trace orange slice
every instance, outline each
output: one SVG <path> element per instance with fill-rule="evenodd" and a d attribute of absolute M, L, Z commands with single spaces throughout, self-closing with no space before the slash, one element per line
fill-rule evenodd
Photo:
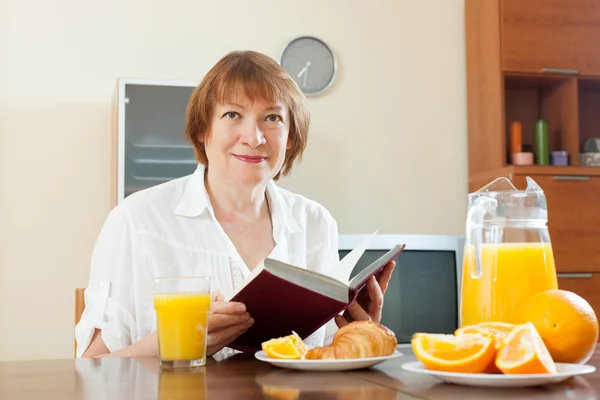
<path fill-rule="evenodd" d="M 416 356 L 428 369 L 433 370 L 451 372 L 474 373 L 482 373 L 493 361 L 496 353 L 496 349 L 494 345 L 494 339 L 492 335 L 472 334 L 465 333 L 458 336 L 442 334 L 436 334 L 416 333 L 411 340 L 412 347 Z"/>
<path fill-rule="evenodd" d="M 298 351 L 301 355 L 301 357 L 305 357 L 304 356 L 308 350 L 308 348 L 301 338 L 296 332 L 292 331 L 292 335 L 288 336 L 290 339 L 294 344 Z"/>
<path fill-rule="evenodd" d="M 478 324 L 467 326 L 460 328 L 455 331 L 455 335 L 460 335 L 466 333 L 471 334 L 488 333 L 493 335 L 494 337 L 496 349 L 498 349 L 502 346 L 502 341 L 508 334 L 516 325 L 508 323 L 500 322 L 484 322 Z"/>
<path fill-rule="evenodd" d="M 504 340 L 504 342 L 497 355 L 495 363 L 498 368 L 505 374 L 532 374 L 553 373 L 557 372 L 554 362 L 548 350 L 534 325 L 530 322 L 525 324 L 519 325 L 512 330 Z"/>
<path fill-rule="evenodd" d="M 485 322 L 477 324 L 463 327 L 456 330 L 454 335 L 471 334 L 491 334 L 494 338 L 495 349 L 498 350 L 502 347 L 503 340 L 516 325 L 502 322 Z M 494 374 L 502 373 L 492 361 L 484 371 L 485 373 Z"/>
<path fill-rule="evenodd" d="M 270 358 L 289 359 L 302 359 L 307 351 L 307 347 L 299 336 L 295 332 L 291 335 L 279 338 L 272 339 L 261 344 L 263 350 Z"/>

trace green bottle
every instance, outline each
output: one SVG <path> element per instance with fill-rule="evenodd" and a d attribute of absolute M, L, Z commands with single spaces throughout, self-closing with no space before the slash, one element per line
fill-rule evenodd
<path fill-rule="evenodd" d="M 536 124 L 536 164 L 541 165 L 550 165 L 550 158 L 548 130 L 548 125 L 547 120 L 539 119 Z"/>

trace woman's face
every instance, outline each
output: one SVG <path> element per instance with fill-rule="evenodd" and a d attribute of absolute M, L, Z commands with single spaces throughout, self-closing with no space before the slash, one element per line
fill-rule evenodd
<path fill-rule="evenodd" d="M 280 102 L 271 104 L 259 99 L 249 100 L 241 90 L 239 94 L 225 104 L 216 103 L 210 129 L 206 137 L 205 147 L 209 168 L 220 177 L 228 181 L 245 186 L 255 186 L 266 182 L 276 176 L 284 163 L 286 150 L 291 148 L 292 143 L 289 137 L 289 110 Z"/>

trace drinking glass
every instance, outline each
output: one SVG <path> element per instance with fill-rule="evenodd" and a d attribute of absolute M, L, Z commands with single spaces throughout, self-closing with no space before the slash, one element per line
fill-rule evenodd
<path fill-rule="evenodd" d="M 200 276 L 196 277 L 163 277 L 154 279 L 154 307 L 156 312 L 160 365 L 168 368 L 193 367 L 204 366 L 206 362 L 207 330 L 207 318 L 210 307 L 210 277 Z"/>

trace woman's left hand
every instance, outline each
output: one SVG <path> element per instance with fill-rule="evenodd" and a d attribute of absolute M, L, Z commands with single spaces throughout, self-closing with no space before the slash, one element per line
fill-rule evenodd
<path fill-rule="evenodd" d="M 390 261 L 384 268 L 382 272 L 377 279 L 373 276 L 369 279 L 365 290 L 361 290 L 356 300 L 350 304 L 348 308 L 343 314 L 335 317 L 336 324 L 340 328 L 351 322 L 361 320 L 381 322 L 383 304 L 384 300 L 384 295 L 387 289 L 390 278 L 395 267 L 395 261 Z"/>

